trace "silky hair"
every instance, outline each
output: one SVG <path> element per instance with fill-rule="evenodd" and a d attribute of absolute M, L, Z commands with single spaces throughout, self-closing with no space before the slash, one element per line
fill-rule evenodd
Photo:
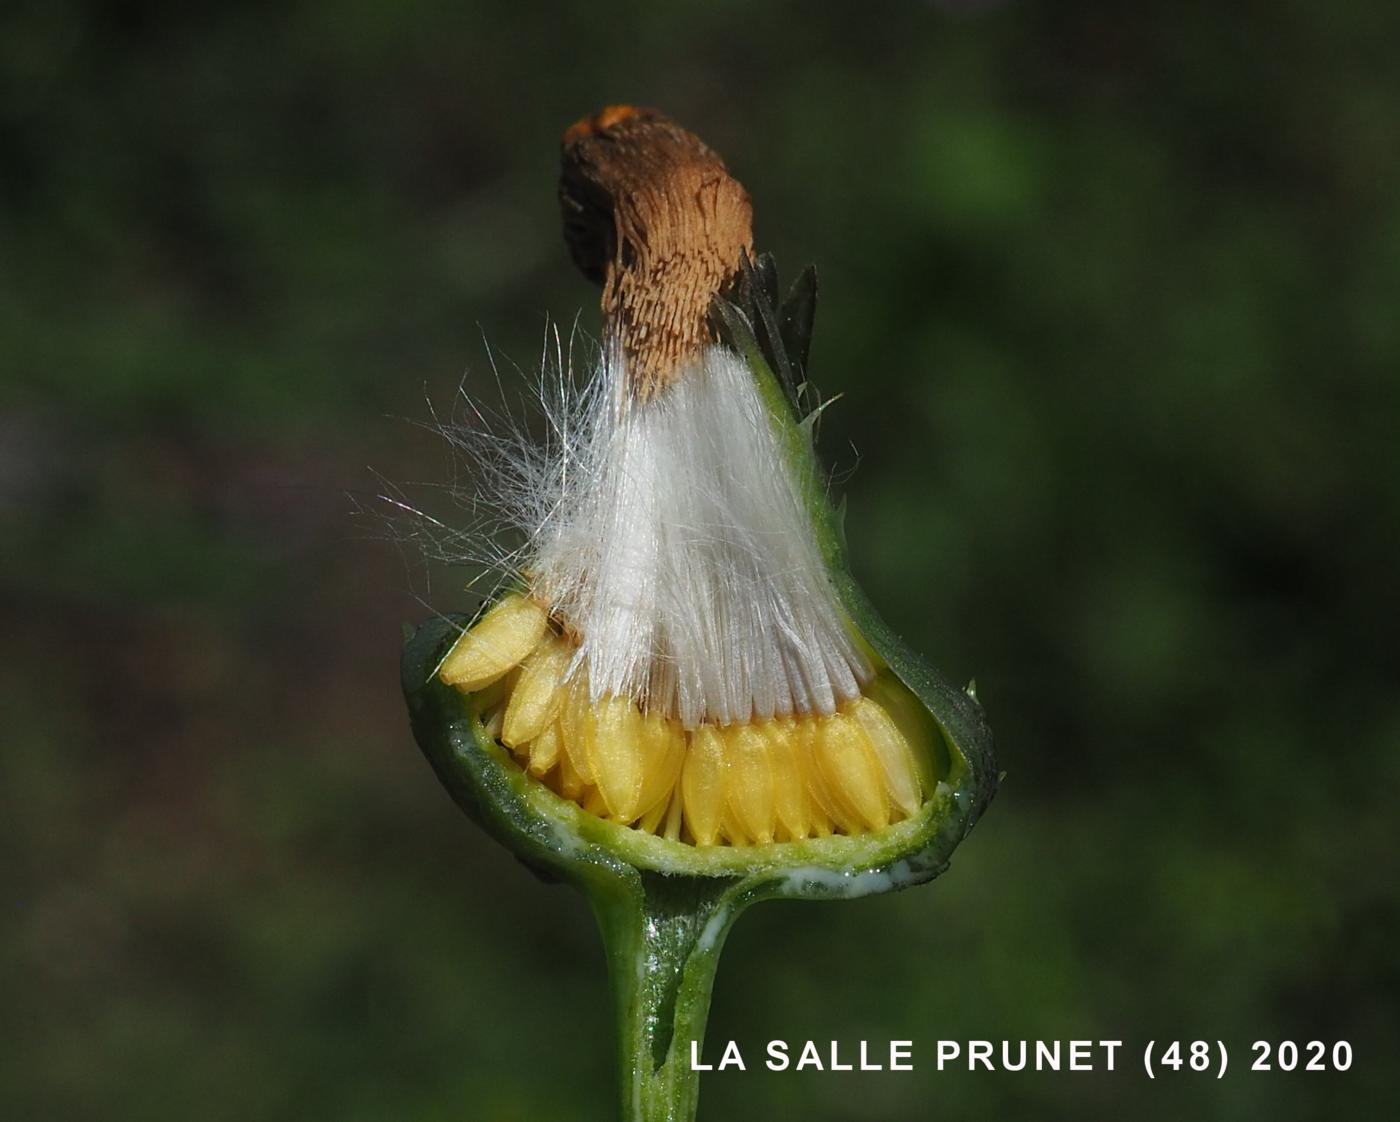
<path fill-rule="evenodd" d="M 544 364 L 533 402 L 543 421 L 533 426 L 511 410 L 488 412 L 465 394 L 456 418 L 438 427 L 465 462 L 455 491 L 468 516 L 460 531 L 429 519 L 416 529 L 435 557 L 483 566 L 503 584 L 519 584 L 545 605 L 577 647 L 568 675 L 585 679 L 593 699 L 622 695 L 691 727 L 789 715 L 828 714 L 855 697 L 872 673 L 830 583 L 795 469 L 783 451 L 755 378 L 739 355 L 723 344 L 711 344 L 688 361 L 665 391 L 644 400 L 630 392 L 619 347 L 603 345 L 585 378 L 575 377 L 556 336 L 554 359 Z"/>

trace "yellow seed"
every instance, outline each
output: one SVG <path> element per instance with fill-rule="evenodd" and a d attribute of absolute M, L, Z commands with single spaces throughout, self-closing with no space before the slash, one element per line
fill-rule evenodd
<path fill-rule="evenodd" d="M 514 593 L 504 598 L 458 639 L 441 666 L 439 676 L 443 682 L 466 692 L 474 692 L 496 681 L 517 665 L 539 644 L 547 628 L 547 613 L 544 607 L 528 597 Z"/>
<path fill-rule="evenodd" d="M 670 798 L 663 798 L 655 803 L 637 822 L 637 828 L 647 833 L 656 834 L 663 823 L 670 805 Z"/>
<path fill-rule="evenodd" d="M 934 789 L 938 778 L 932 745 L 942 735 L 931 716 L 911 691 L 888 671 L 877 676 L 868 687 L 868 695 L 886 711 L 905 740 L 910 746 L 922 793 L 926 795 Z"/>
<path fill-rule="evenodd" d="M 538 777 L 543 776 L 559 761 L 562 744 L 562 734 L 558 721 L 554 720 L 537 737 L 528 743 L 529 757 L 528 771 Z"/>
<path fill-rule="evenodd" d="M 788 728 L 794 744 L 810 801 L 814 824 L 821 819 L 829 834 L 834 827 L 847 834 L 858 834 L 865 830 L 852 810 L 832 795 L 817 759 L 817 733 L 819 718 L 812 716 L 797 718 Z"/>
<path fill-rule="evenodd" d="M 769 759 L 772 768 L 775 812 L 780 830 L 787 839 L 800 840 L 807 837 L 811 828 L 807 796 L 795 745 L 786 723 L 779 720 L 768 720 L 758 727 L 770 744 Z"/>
<path fill-rule="evenodd" d="M 623 697 L 607 697 L 596 706 L 593 722 L 584 722 L 585 752 L 591 763 L 596 783 L 610 814 L 620 821 L 631 822 L 641 811 L 642 773 L 645 733 L 642 716 L 630 699 Z"/>
<path fill-rule="evenodd" d="M 498 738 L 501 730 L 501 715 L 503 714 L 509 675 L 477 692 L 475 699 L 477 716 L 486 739 L 494 740 Z"/>
<path fill-rule="evenodd" d="M 727 803 L 737 826 L 749 840 L 762 844 L 772 843 L 775 823 L 775 804 L 773 772 L 770 760 L 770 742 L 753 724 L 746 722 L 726 727 L 723 732 L 729 759 L 726 781 Z"/>
<path fill-rule="evenodd" d="M 709 846 L 717 843 L 725 805 L 725 771 L 726 761 L 723 740 L 713 725 L 702 725 L 690 735 L 690 744 L 681 779 L 684 820 L 697 845 Z"/>
<path fill-rule="evenodd" d="M 683 818 L 683 799 L 681 790 L 678 786 L 674 788 L 666 816 L 663 836 L 669 840 L 680 841 Z"/>
<path fill-rule="evenodd" d="M 721 822 L 720 834 L 724 841 L 733 846 L 747 846 L 751 840 L 742 827 L 732 809 L 726 806 Z"/>
<path fill-rule="evenodd" d="M 871 829 L 882 829 L 889 824 L 889 812 L 879 763 L 862 727 L 845 712 L 839 711 L 819 721 L 815 737 L 816 759 L 834 803 L 843 804 Z"/>
<path fill-rule="evenodd" d="M 876 702 L 864 696 L 852 703 L 850 713 L 866 734 L 883 771 L 886 790 L 894 806 L 906 816 L 916 814 L 922 802 L 915 758 L 911 747 L 889 714 Z"/>
<path fill-rule="evenodd" d="M 592 785 L 595 781 L 588 750 L 589 741 L 595 735 L 594 728 L 596 721 L 587 683 L 577 678 L 568 687 L 568 694 L 561 711 L 562 747 L 574 770 L 586 784 Z"/>
<path fill-rule="evenodd" d="M 559 793 L 565 797 L 577 801 L 583 793 L 589 786 L 579 774 L 573 763 L 570 753 L 566 750 L 559 753 Z M 562 745 L 567 745 L 567 739 L 561 736 Z"/>
<path fill-rule="evenodd" d="M 539 736 L 558 714 L 565 696 L 562 679 L 572 656 L 572 648 L 563 640 L 552 636 L 545 639 L 524 661 L 505 712 L 502 739 L 507 746 L 514 747 Z"/>
<path fill-rule="evenodd" d="M 605 817 L 609 814 L 606 804 L 599 789 L 594 787 L 587 789 L 581 800 L 581 804 L 584 810 L 598 817 Z"/>
<path fill-rule="evenodd" d="M 645 745 L 643 786 L 640 802 L 644 814 L 659 803 L 663 804 L 675 786 L 685 760 L 687 743 L 684 731 L 676 720 L 669 720 L 659 713 L 655 712 L 644 715 Z"/>

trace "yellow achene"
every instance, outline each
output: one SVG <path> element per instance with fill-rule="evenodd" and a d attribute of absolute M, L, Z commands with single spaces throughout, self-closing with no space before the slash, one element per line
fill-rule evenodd
<path fill-rule="evenodd" d="M 441 681 L 466 693 L 487 692 L 481 712 L 487 733 L 508 749 L 527 774 L 596 816 L 672 840 L 700 846 L 742 846 L 879 830 L 915 814 L 931 794 L 937 778 L 915 698 L 892 674 L 878 674 L 864 693 L 828 714 L 809 714 L 684 728 L 677 719 L 641 709 L 632 699 L 613 696 L 592 699 L 585 676 L 571 672 L 576 647 L 551 623 L 547 609 L 528 595 L 508 594 L 458 639 L 438 670 Z"/>

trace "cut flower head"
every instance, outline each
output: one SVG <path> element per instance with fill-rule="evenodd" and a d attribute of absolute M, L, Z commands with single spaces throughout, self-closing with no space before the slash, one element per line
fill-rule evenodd
<path fill-rule="evenodd" d="M 576 124 L 564 135 L 561 195 L 567 241 L 581 270 L 602 286 L 604 333 L 598 366 L 581 386 L 562 388 L 540 443 L 472 431 L 454 437 L 460 449 L 507 449 L 484 467 L 495 510 L 524 537 L 502 590 L 473 621 L 444 616 L 420 627 L 403 652 L 403 682 L 418 741 L 446 787 L 466 810 L 532 868 L 582 887 L 596 911 L 612 968 L 620 1030 L 624 1118 L 673 1121 L 692 1118 L 698 1090 L 685 1050 L 702 1036 L 715 967 L 727 931 L 741 910 L 760 899 L 852 897 L 906 887 L 938 876 L 997 788 L 990 733 L 977 700 L 918 659 L 878 617 L 847 571 L 843 541 L 812 446 L 817 412 L 804 374 L 816 295 L 815 274 L 807 269 L 781 301 L 772 260 L 752 255 L 750 198 L 712 150 L 658 112 L 614 106 Z"/>
<path fill-rule="evenodd" d="M 513 762 L 521 787 L 538 809 L 566 800 L 592 818 L 638 836 L 618 840 L 659 869 L 737 868 L 753 856 L 704 857 L 693 850 L 794 847 L 789 856 L 845 866 L 885 847 L 845 843 L 900 827 L 909 838 L 948 814 L 970 826 L 994 785 L 988 734 L 975 701 L 919 663 L 877 619 L 845 570 L 843 546 L 812 446 L 815 414 L 802 378 L 815 298 L 815 275 L 808 269 L 781 304 L 771 260 L 752 261 L 750 197 L 710 148 L 656 111 L 614 106 L 575 124 L 564 136 L 561 196 L 567 242 L 580 269 L 603 286 L 602 356 L 588 385 L 576 390 L 547 445 L 514 478 L 515 493 L 505 499 L 526 539 L 517 580 L 443 651 L 434 675 L 471 714 L 480 749 Z"/>

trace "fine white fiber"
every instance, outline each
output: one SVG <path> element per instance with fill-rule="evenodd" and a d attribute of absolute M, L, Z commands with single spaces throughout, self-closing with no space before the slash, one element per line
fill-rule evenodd
<path fill-rule="evenodd" d="M 787 714 L 832 713 L 839 703 L 855 698 L 871 672 L 832 590 L 794 472 L 783 454 L 758 388 L 740 356 L 714 344 L 690 362 L 667 387 L 644 401 L 629 391 L 620 355 L 608 351 L 588 385 L 576 390 L 562 376 L 541 395 L 548 423 L 542 440 L 526 439 L 518 426 L 494 435 L 475 426 L 448 430 L 456 447 L 470 451 L 478 472 L 477 493 L 499 523 L 514 524 L 525 536 L 518 552 L 498 555 L 580 642 L 570 675 L 584 675 L 593 697 L 627 696 L 692 728 L 706 721 L 723 724 Z"/>

